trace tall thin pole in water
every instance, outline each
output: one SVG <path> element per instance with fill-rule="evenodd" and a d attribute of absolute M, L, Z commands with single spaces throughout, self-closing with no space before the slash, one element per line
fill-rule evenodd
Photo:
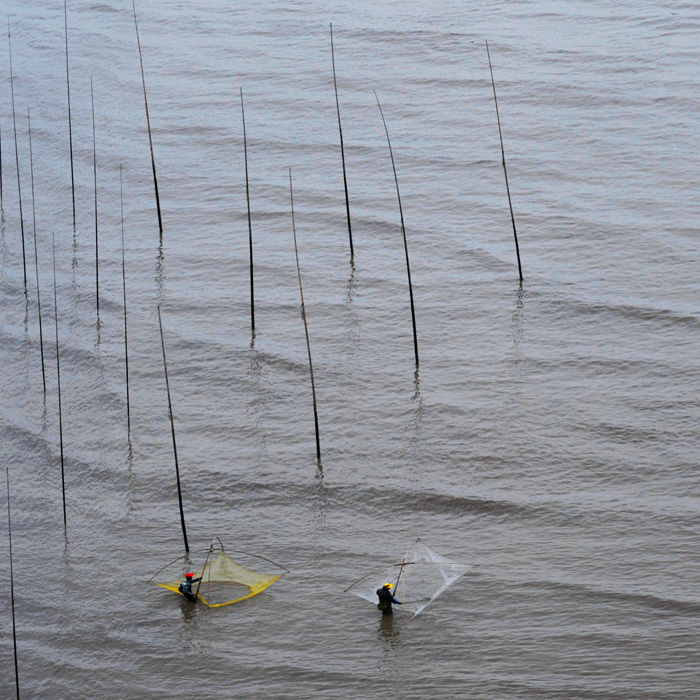
<path fill-rule="evenodd" d="M 141 70 L 145 109 L 150 148 L 151 161 L 153 174 L 154 186 L 161 244 L 163 236 L 163 229 L 161 211 L 154 153 L 152 136 L 146 90 L 145 77 L 142 55 L 135 5 L 135 0 L 132 0 L 133 11 L 137 40 Z"/>
<path fill-rule="evenodd" d="M 6 468 L 7 483 L 8 528 L 9 549 L 10 569 L 10 588 L 11 598 L 12 620 L 12 627 L 14 651 L 14 658 L 16 693 L 17 700 L 19 700 L 20 696 L 17 645 L 15 613 L 14 588 L 13 562 L 12 547 L 11 524 L 10 480 L 9 477 L 9 467 Z"/>
<path fill-rule="evenodd" d="M 21 233 L 23 258 L 24 284 L 25 296 L 27 293 L 27 283 L 26 260 L 25 240 L 20 177 L 16 122 L 15 111 L 13 72 L 11 45 L 10 21 L 8 16 L 8 33 L 9 55 L 11 86 L 12 105 L 15 151 L 16 159 L 17 180 Z"/>
<path fill-rule="evenodd" d="M 343 177 L 346 205 L 346 209 L 348 228 L 351 259 L 351 264 L 354 259 L 354 252 L 351 225 L 348 188 L 347 182 L 344 146 L 338 94 L 334 54 L 332 23 L 330 25 L 330 35 L 334 84 L 337 112 L 343 173 Z"/>
<path fill-rule="evenodd" d="M 30 152 L 30 169 L 32 198 L 33 234 L 35 261 L 36 284 L 37 290 L 38 319 L 39 327 L 40 348 L 42 369 L 42 377 L 44 396 L 46 393 L 46 382 L 44 352 L 43 339 L 43 330 L 40 293 L 38 257 L 36 227 L 35 196 L 33 169 L 33 157 L 31 127 L 30 114 L 30 109 L 27 110 L 28 124 L 29 152 Z"/>
<path fill-rule="evenodd" d="M 396 168 L 388 130 L 381 105 L 375 90 L 374 94 L 378 105 L 385 130 L 390 153 L 396 188 L 400 214 L 401 226 L 405 250 L 409 291 L 412 319 L 416 370 L 419 368 L 419 360 L 415 310 L 410 268 L 409 254 L 402 207 L 400 196 L 399 186 Z"/>
<path fill-rule="evenodd" d="M 240 93 L 242 117 L 244 145 L 245 176 L 246 182 L 246 195 L 248 219 L 249 237 L 250 276 L 251 314 L 251 326 L 252 338 L 255 339 L 255 321 L 254 298 L 254 277 L 253 254 L 253 243 L 251 214 L 250 201 L 247 144 L 245 120 L 243 97 L 242 88 L 240 88 Z"/>
<path fill-rule="evenodd" d="M 306 316 L 301 275 L 295 225 L 292 178 L 292 170 L 290 166 L 289 170 L 290 194 L 292 221 L 295 252 L 301 303 L 301 313 L 304 324 L 310 372 L 313 402 L 316 442 L 317 461 L 319 468 L 321 465 L 321 456 L 319 426 L 318 417 L 315 384 L 309 337 L 307 320 Z"/>
<path fill-rule="evenodd" d="M 204 564 L 202 568 L 202 575 L 198 583 L 197 588 L 194 595 L 195 600 L 198 598 L 201 585 L 209 558 L 210 558 L 211 554 L 214 550 L 214 546 L 215 545 L 211 544 L 208 551 Z"/>
<path fill-rule="evenodd" d="M 58 399 L 59 429 L 60 447 L 61 469 L 62 487 L 63 509 L 64 529 L 67 533 L 67 519 L 65 489 L 65 478 L 62 417 L 61 387 L 60 376 L 59 330 L 57 300 L 56 268 L 55 247 L 55 235 L 52 235 L 53 269 L 54 302 L 55 322 L 56 352 L 57 379 Z"/>
<path fill-rule="evenodd" d="M 3 186 L 2 165 L 2 131 L 0 127 L 0 211 L 4 212 L 3 201 Z"/>
<path fill-rule="evenodd" d="M 502 155 L 502 162 L 510 211 L 513 229 L 519 272 L 519 278 L 522 283 L 523 277 L 515 222 L 511 196 L 509 186 L 504 148 L 501 125 L 496 93 L 495 84 L 489 50 L 488 42 L 486 39 L 486 46 L 492 85 L 498 125 L 500 142 Z"/>
<path fill-rule="evenodd" d="M 180 513 L 183 536 L 186 552 L 189 552 L 189 548 L 186 529 L 182 497 L 181 485 L 177 452 L 173 413 L 169 385 L 165 348 L 161 317 L 160 306 L 158 306 L 158 315 L 162 349 L 169 409 L 174 456 L 176 475 L 178 496 Z"/>
<path fill-rule="evenodd" d="M 121 163 L 119 167 L 120 181 L 120 208 L 121 230 L 122 271 L 123 291 L 124 319 L 124 335 L 125 357 L 126 391 L 127 413 L 127 420 L 128 438 L 130 441 L 130 404 L 129 381 L 128 345 L 127 322 L 127 302 L 126 291 L 125 268 L 124 220 L 123 193 L 122 166 Z"/>
<path fill-rule="evenodd" d="M 97 181 L 96 156 L 96 139 L 95 118 L 94 101 L 93 78 L 90 82 L 91 88 L 92 124 L 93 146 L 93 164 L 94 186 L 94 211 L 95 233 L 95 261 L 96 283 L 96 307 L 98 322 L 99 324 L 99 312 L 100 308 L 99 297 L 99 251 L 98 228 L 98 204 Z"/>
<path fill-rule="evenodd" d="M 76 215 L 75 192 L 74 165 L 73 153 L 72 130 L 71 102 L 70 95 L 69 63 L 68 44 L 67 7 L 67 0 L 64 0 L 64 18 L 65 40 L 66 85 L 67 89 L 68 120 L 71 175 L 72 208 L 73 220 L 73 231 L 76 232 Z"/>

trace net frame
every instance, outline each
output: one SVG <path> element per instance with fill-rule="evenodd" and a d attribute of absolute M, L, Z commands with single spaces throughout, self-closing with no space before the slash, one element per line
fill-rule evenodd
<path fill-rule="evenodd" d="M 252 597 L 262 592 L 286 574 L 289 570 L 267 558 L 247 552 L 232 550 L 233 553 L 243 554 L 272 563 L 283 571 L 278 574 L 269 574 L 259 573 L 242 565 L 230 557 L 219 540 L 219 546 L 213 544 L 208 550 L 199 550 L 208 552 L 204 565 L 195 571 L 193 577 L 201 579 L 195 593 L 197 599 L 209 608 L 217 608 L 230 605 Z M 246 593 L 220 602 L 212 600 L 211 591 L 212 584 L 233 584 L 249 589 Z M 162 582 L 156 582 L 156 585 L 179 595 L 184 595 L 179 589 L 183 579 L 182 575 L 178 579 Z M 153 581 L 160 573 L 183 559 L 186 555 L 171 562 L 155 574 L 149 581 Z M 216 552 L 215 556 L 210 560 L 210 556 Z"/>
<path fill-rule="evenodd" d="M 377 604 L 376 589 L 381 588 L 384 583 L 388 582 L 392 584 L 395 592 L 401 591 L 403 612 L 412 613 L 413 618 L 463 576 L 477 565 L 455 561 L 436 553 L 425 545 L 421 538 L 417 538 L 408 548 L 402 562 L 383 566 L 364 575 L 346 588 L 344 592 L 350 592 L 372 603 Z M 406 590 L 412 599 L 406 601 Z M 421 581 L 421 576 L 429 582 Z"/>

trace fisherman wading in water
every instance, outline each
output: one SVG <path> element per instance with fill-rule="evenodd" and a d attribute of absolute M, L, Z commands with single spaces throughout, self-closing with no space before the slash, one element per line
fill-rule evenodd
<path fill-rule="evenodd" d="M 184 581 L 179 585 L 178 589 L 189 601 L 194 603 L 197 599 L 196 595 L 192 592 L 192 584 L 200 581 L 202 578 L 193 578 L 193 573 L 186 573 Z"/>
<path fill-rule="evenodd" d="M 394 598 L 391 592 L 393 584 L 389 583 L 385 583 L 382 588 L 378 589 L 376 593 L 379 600 L 377 607 L 385 615 L 392 615 L 393 611 L 392 604 L 402 605 L 402 603 Z"/>

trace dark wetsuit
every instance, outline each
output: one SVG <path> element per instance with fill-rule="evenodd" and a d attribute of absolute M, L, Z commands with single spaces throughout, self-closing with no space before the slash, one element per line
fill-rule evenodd
<path fill-rule="evenodd" d="M 389 589 L 383 587 L 375 591 L 379 600 L 377 607 L 383 614 L 388 615 L 393 614 L 392 602 L 394 604 L 402 605 L 402 603 L 395 599 Z"/>
<path fill-rule="evenodd" d="M 180 585 L 178 589 L 189 601 L 194 603 L 197 599 L 195 595 L 192 590 L 192 584 L 200 581 L 202 578 L 194 578 L 190 579 L 186 578 Z"/>

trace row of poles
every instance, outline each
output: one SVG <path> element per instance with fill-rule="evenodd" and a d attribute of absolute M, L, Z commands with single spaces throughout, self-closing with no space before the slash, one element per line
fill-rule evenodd
<path fill-rule="evenodd" d="M 310 374 L 315 430 L 317 467 L 322 470 L 317 400 L 309 333 L 304 298 L 295 222 L 292 167 L 289 171 L 290 204 L 297 273 Z M 394 176 L 405 255 L 411 312 L 416 373 L 419 368 L 418 340 L 408 244 L 396 165 L 387 124 L 380 100 L 375 90 L 375 97 L 386 136 Z M 255 341 L 256 333 L 255 316 L 254 255 L 248 162 L 248 152 L 243 91 L 240 87 L 240 97 L 243 134 L 250 276 L 251 343 Z M 55 249 L 55 238 L 53 244 L 53 282 L 59 434 L 64 531 L 67 538 L 67 518 L 60 371 L 60 361 Z M 189 549 L 183 504 L 175 428 L 167 365 L 166 350 L 160 306 L 157 308 L 170 422 L 182 532 L 186 553 Z M 132 0 L 132 6 L 139 57 L 160 241 L 161 247 L 163 242 L 163 223 L 141 45 L 135 4 Z M 333 79 L 338 125 L 351 266 L 354 266 L 354 250 L 344 142 L 336 73 L 333 28 L 330 24 L 330 39 Z M 126 277 L 124 231 L 123 170 L 119 165 L 122 274 L 127 420 L 127 436 L 131 444 Z M 27 113 L 32 203 L 33 235 L 43 390 L 46 399 L 46 373 L 39 282 L 31 121 L 29 109 Z M 28 296 L 25 238 L 16 118 L 10 23 L 8 18 L 8 36 L 13 124 L 25 296 Z M 94 91 L 91 77 L 91 100 L 93 157 L 96 303 L 98 342 L 100 325 L 98 208 L 96 139 Z M 68 36 L 67 0 L 64 1 L 65 58 L 73 230 L 76 234 L 75 173 L 74 168 Z M 520 283 L 523 278 L 516 227 L 508 178 L 500 117 L 489 47 L 486 41 L 486 47 L 498 126 L 503 169 L 514 237 Z M 8 530 L 10 545 L 10 574 L 16 687 L 17 699 L 20 693 L 16 639 L 10 505 L 10 476 L 7 468 Z M 0 130 L 0 208 L 3 212 L 2 135 Z"/>
<path fill-rule="evenodd" d="M 65 469 L 62 410 L 61 375 L 58 302 L 56 268 L 55 237 L 52 233 L 53 284 L 57 388 L 63 519 L 64 533 L 67 539 L 67 515 Z M 39 264 L 37 239 L 33 147 L 30 109 L 27 109 L 27 121 L 32 209 L 33 247 L 34 251 L 42 382 L 45 402 L 47 392 L 43 324 L 39 276 Z M 8 17 L 8 40 L 13 129 L 22 252 L 24 294 L 28 302 L 27 263 L 24 216 L 18 143 L 10 21 Z M 92 129 L 94 196 L 95 262 L 96 287 L 95 292 L 98 338 L 99 344 L 100 315 L 98 201 L 94 86 L 90 79 Z M 127 409 L 127 430 L 130 445 L 131 438 L 129 383 L 127 308 L 125 259 L 123 189 L 123 168 L 119 165 L 121 232 L 122 273 L 124 316 L 124 333 Z M 75 172 L 74 164 L 68 40 L 67 1 L 64 1 L 65 58 L 71 181 L 72 216 L 74 237 L 76 232 Z M 8 528 L 10 567 L 10 582 L 16 697 L 20 698 L 20 687 L 17 654 L 17 640 L 15 618 L 14 581 L 12 550 L 12 533 L 10 499 L 10 476 L 8 467 L 6 471 L 8 510 Z M 2 156 L 2 135 L 0 131 L 0 209 L 4 218 Z"/>

